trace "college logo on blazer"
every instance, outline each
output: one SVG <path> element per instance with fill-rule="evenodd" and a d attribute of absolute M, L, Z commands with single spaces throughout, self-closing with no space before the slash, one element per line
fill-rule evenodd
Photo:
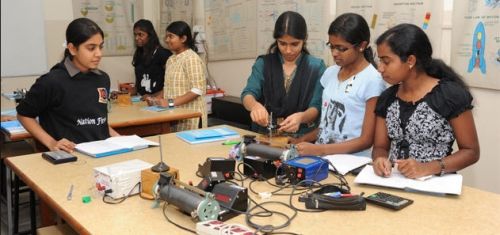
<path fill-rule="evenodd" d="M 100 104 L 101 103 L 107 103 L 108 95 L 108 93 L 106 89 L 104 88 L 97 88 L 99 99 L 98 98 Z"/>

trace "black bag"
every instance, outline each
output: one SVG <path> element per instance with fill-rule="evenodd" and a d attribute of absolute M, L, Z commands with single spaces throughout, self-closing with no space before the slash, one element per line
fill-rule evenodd
<path fill-rule="evenodd" d="M 305 202 L 305 207 L 308 209 L 338 210 L 366 210 L 366 203 L 365 198 L 360 195 L 354 195 L 346 197 L 340 197 L 336 198 L 325 194 L 339 192 L 343 194 L 350 194 L 349 190 L 333 185 L 327 185 L 318 190 L 308 194 L 298 200 Z"/>

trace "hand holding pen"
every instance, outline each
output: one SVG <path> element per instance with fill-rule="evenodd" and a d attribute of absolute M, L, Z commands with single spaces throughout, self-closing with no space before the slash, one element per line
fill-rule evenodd
<path fill-rule="evenodd" d="M 392 164 L 389 159 L 390 158 L 382 157 L 377 157 L 373 162 L 373 167 L 376 175 L 378 175 L 384 177 L 388 177 L 391 175 L 392 169 Z"/>

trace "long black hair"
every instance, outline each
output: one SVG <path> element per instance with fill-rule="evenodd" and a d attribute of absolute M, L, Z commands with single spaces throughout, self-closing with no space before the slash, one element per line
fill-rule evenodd
<path fill-rule="evenodd" d="M 360 15 L 353 13 L 346 13 L 337 17 L 330 25 L 328 30 L 328 34 L 337 36 L 342 38 L 346 41 L 353 45 L 358 46 L 365 40 L 369 45 L 370 41 L 370 31 L 367 23 L 365 19 Z M 377 66 L 374 60 L 374 54 L 371 47 L 367 46 L 363 52 L 365 59 L 377 68 Z"/>
<path fill-rule="evenodd" d="M 459 84 L 466 89 L 469 89 L 462 79 L 460 75 L 455 72 L 451 67 L 447 65 L 441 60 L 432 58 L 432 47 L 429 39 L 423 30 L 412 24 L 399 24 L 380 35 L 376 41 L 377 46 L 386 43 L 391 49 L 403 62 L 407 61 L 408 57 L 412 55 L 416 56 L 416 69 L 423 71 L 427 74 L 438 79 L 453 81 Z"/>
<path fill-rule="evenodd" d="M 302 49 L 302 52 L 309 54 L 306 45 L 306 41 L 308 36 L 307 29 L 307 25 L 305 20 L 302 15 L 296 12 L 290 11 L 286 11 L 279 16 L 275 24 L 273 36 L 275 40 L 268 49 L 268 53 L 272 53 L 276 51 L 277 45 L 277 39 L 285 35 L 289 35 L 297 39 L 303 40 L 304 42 Z"/>
<path fill-rule="evenodd" d="M 159 39 L 152 23 L 148 20 L 144 19 L 140 19 L 134 24 L 133 29 L 138 29 L 146 33 L 148 38 L 147 42 L 141 47 L 136 47 L 133 57 L 132 65 L 136 66 L 137 62 L 142 59 L 145 65 L 149 65 L 153 57 L 153 54 L 160 44 Z"/>
<path fill-rule="evenodd" d="M 87 41 L 88 39 L 97 34 L 100 34 L 104 40 L 104 34 L 101 28 L 93 21 L 87 18 L 77 18 L 71 22 L 68 26 L 66 30 L 66 44 L 72 43 L 76 48 L 81 44 Z M 72 60 L 73 58 L 67 47 L 64 52 L 64 56 L 61 62 L 64 62 L 65 58 L 68 57 Z"/>
<path fill-rule="evenodd" d="M 167 26 L 166 31 L 170 32 L 180 37 L 186 36 L 186 40 L 184 44 L 185 45 L 189 48 L 196 52 L 198 51 L 197 47 L 195 45 L 194 38 L 191 32 L 190 26 L 185 22 L 183 21 L 176 21 L 171 23 Z"/>

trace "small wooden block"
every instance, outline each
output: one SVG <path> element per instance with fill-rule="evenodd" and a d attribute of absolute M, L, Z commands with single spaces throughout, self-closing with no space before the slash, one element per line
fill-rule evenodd
<path fill-rule="evenodd" d="M 154 172 L 150 169 L 146 169 L 141 171 L 141 191 L 140 196 L 145 199 L 153 200 L 154 198 L 153 192 L 155 184 L 157 183 L 160 177 L 160 173 L 156 172 Z M 175 179 L 179 180 L 180 178 L 178 169 L 171 167 L 170 168 L 168 172 L 169 173 L 175 178 L 173 179 Z"/>

